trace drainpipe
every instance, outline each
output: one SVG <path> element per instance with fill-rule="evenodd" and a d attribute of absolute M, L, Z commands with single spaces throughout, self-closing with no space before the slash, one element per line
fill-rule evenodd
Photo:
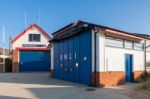
<path fill-rule="evenodd" d="M 146 50 L 147 46 L 146 44 L 146 40 L 144 40 L 144 62 L 145 64 L 144 69 L 144 73 L 147 74 L 146 68 L 147 62 L 147 54 Z"/>
<path fill-rule="evenodd" d="M 95 84 L 96 87 L 97 83 L 96 72 L 97 67 L 96 69 L 96 65 L 97 61 L 95 60 L 97 60 L 96 57 L 97 52 L 96 54 L 97 50 L 97 48 L 96 44 L 97 46 L 96 41 L 97 37 L 96 39 L 97 36 L 95 35 L 99 32 L 94 28 L 93 27 L 94 35 L 94 73 L 95 77 L 94 75 L 95 82 L 94 80 Z"/>

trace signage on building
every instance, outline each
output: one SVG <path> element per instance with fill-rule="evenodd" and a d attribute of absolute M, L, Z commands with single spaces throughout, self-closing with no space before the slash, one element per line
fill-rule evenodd
<path fill-rule="evenodd" d="M 46 45 L 38 44 L 22 44 L 22 47 L 46 47 Z"/>

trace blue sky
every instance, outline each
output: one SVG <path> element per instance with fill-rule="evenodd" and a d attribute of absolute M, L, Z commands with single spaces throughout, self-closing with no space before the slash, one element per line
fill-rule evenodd
<path fill-rule="evenodd" d="M 98 24 L 104 25 L 115 28 L 131 32 L 141 33 L 145 33 L 146 34 L 150 33 L 150 0 L 0 0 L 0 31 L 1 35 L 0 38 L 1 40 L 2 38 L 2 25 L 5 25 L 6 31 L 6 39 L 8 43 L 8 38 L 10 35 L 14 37 L 21 32 L 25 28 L 24 23 L 24 12 L 26 12 L 27 16 L 27 25 L 38 22 L 38 18 L 37 18 L 39 10 L 40 10 L 41 14 L 41 21 L 40 25 L 44 30 L 50 34 L 60 28 L 68 24 L 77 20 L 82 20 Z M 1 41 L 0 39 L 0 45 L 1 46 L 2 46 Z"/>

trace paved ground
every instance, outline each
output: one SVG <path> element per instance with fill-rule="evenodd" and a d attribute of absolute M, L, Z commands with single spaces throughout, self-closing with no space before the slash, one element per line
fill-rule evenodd
<path fill-rule="evenodd" d="M 123 95 L 122 92 L 126 91 L 120 87 L 110 88 L 96 88 L 88 87 L 83 85 L 71 83 L 59 80 L 54 79 L 50 79 L 48 73 L 22 73 L 18 74 L 0 74 L 0 99 L 129 99 L 128 97 Z M 90 89 L 94 89 L 94 91 L 88 91 L 86 90 L 90 88 Z"/>

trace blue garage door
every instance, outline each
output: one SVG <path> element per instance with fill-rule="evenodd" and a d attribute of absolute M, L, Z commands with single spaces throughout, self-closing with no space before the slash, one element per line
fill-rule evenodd
<path fill-rule="evenodd" d="M 23 72 L 34 71 L 49 71 L 50 65 L 50 55 L 49 51 L 20 51 L 20 62 L 19 71 Z"/>
<path fill-rule="evenodd" d="M 69 81 L 78 83 L 87 84 L 87 85 L 91 84 L 91 62 L 91 32 L 83 32 L 81 33 L 76 35 L 60 41 L 55 43 L 54 44 L 54 77 L 60 79 Z"/>

